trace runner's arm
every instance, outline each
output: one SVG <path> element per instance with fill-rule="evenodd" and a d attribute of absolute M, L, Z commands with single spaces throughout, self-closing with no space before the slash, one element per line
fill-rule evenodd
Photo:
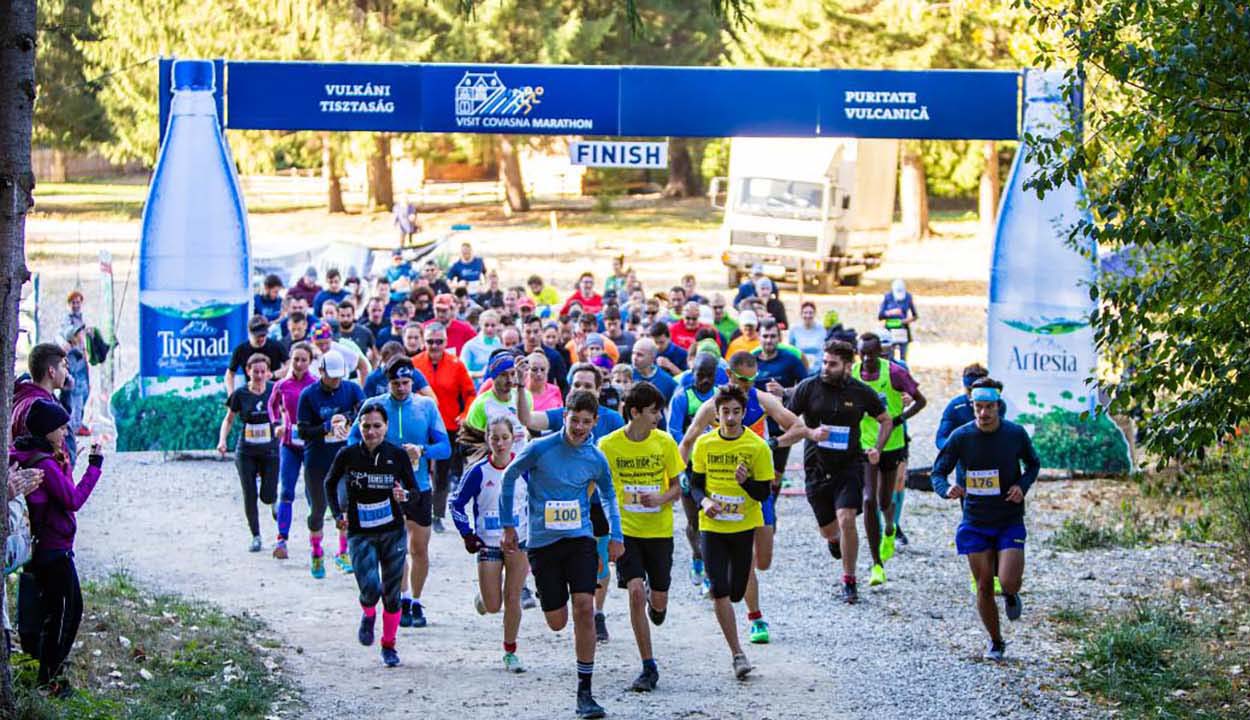
<path fill-rule="evenodd" d="M 457 492 L 452 501 L 452 508 L 451 512 L 453 521 L 461 537 L 465 537 L 473 533 L 473 529 L 470 523 L 466 510 L 468 504 L 471 500 L 475 501 L 480 490 L 481 484 L 481 477 L 480 464 L 470 469 L 464 476 Z"/>
<path fill-rule="evenodd" d="M 547 411 L 542 411 L 538 412 L 530 412 L 528 421 L 522 419 L 522 422 L 528 429 L 538 433 L 546 432 L 551 426 Z M 519 417 L 519 407 L 518 409 L 518 419 Z"/>
<path fill-rule="evenodd" d="M 233 409 L 228 409 L 226 414 L 219 429 L 219 434 L 218 449 L 221 450 L 226 446 L 228 435 L 236 414 Z"/>
<path fill-rule="evenodd" d="M 707 497 L 706 490 L 706 473 L 695 471 L 692 468 L 689 473 L 691 496 L 697 506 L 701 507 L 704 499 Z"/>
<path fill-rule="evenodd" d="M 933 491 L 939 498 L 946 499 L 950 486 L 947 476 L 952 472 L 958 462 L 958 458 L 955 446 L 948 442 L 943 447 L 933 465 L 930 475 L 930 481 Z"/>
<path fill-rule="evenodd" d="M 321 421 L 309 397 L 302 393 L 297 406 L 297 425 L 300 437 L 308 441 L 324 438 L 329 432 L 328 421 Z"/>
<path fill-rule="evenodd" d="M 227 396 L 232 395 L 235 389 L 235 379 L 236 375 L 233 367 L 227 369 L 224 375 L 224 381 L 226 388 L 226 392 Z"/>
<path fill-rule="evenodd" d="M 522 384 L 517 390 L 517 413 L 518 419 L 524 427 L 529 427 L 529 421 L 532 415 L 531 408 L 531 399 L 529 391 Z"/>
<path fill-rule="evenodd" d="M 1037 479 L 1040 469 L 1040 460 L 1027 433 L 1021 429 L 1022 443 L 1020 458 L 1023 462 L 1025 467 L 1018 484 L 1025 495 Z"/>
<path fill-rule="evenodd" d="M 684 438 L 683 426 L 686 415 L 687 406 L 685 393 L 674 392 L 668 406 L 667 419 L 667 431 L 674 441 L 680 444 Z"/>
<path fill-rule="evenodd" d="M 763 409 L 767 415 L 779 425 L 783 430 L 787 430 L 798 421 L 797 416 L 786 408 L 781 399 L 770 393 L 764 392 L 757 392 L 757 396 Z"/>
<path fill-rule="evenodd" d="M 894 424 L 892 419 L 887 411 L 880 414 L 875 418 L 879 424 L 878 433 L 875 446 L 876 452 L 881 452 L 888 440 L 889 436 L 893 430 Z"/>
<path fill-rule="evenodd" d="M 450 458 L 452 450 L 450 440 L 436 405 L 425 403 L 424 408 L 428 431 L 427 443 L 423 446 L 422 455 L 429 460 L 446 460 Z"/>
<path fill-rule="evenodd" d="M 515 528 L 517 521 L 513 514 L 516 479 L 533 467 L 536 463 L 537 458 L 533 450 L 535 444 L 527 444 L 520 453 L 508 466 L 504 471 L 500 494 L 498 511 L 501 521 L 501 526 L 505 528 Z"/>
<path fill-rule="evenodd" d="M 345 471 L 345 451 L 340 451 L 335 457 L 330 470 L 325 479 L 326 499 L 332 515 L 337 520 L 343 517 L 343 510 L 339 503 L 337 487 Z"/>
<path fill-rule="evenodd" d="M 698 438 L 707 428 L 710 424 L 715 412 L 714 403 L 709 400 L 701 405 L 681 442 L 679 448 L 681 456 L 684 461 L 689 462 L 694 445 Z"/>
<path fill-rule="evenodd" d="M 935 444 L 938 450 L 942 450 L 948 442 L 951 435 L 958 426 L 954 422 L 952 405 L 948 405 L 944 410 L 935 436 Z"/>
<path fill-rule="evenodd" d="M 600 465 L 598 477 L 594 482 L 598 491 L 601 506 L 609 524 L 610 536 L 613 541 L 623 543 L 620 512 L 617 504 L 614 485 L 611 474 L 611 470 L 606 459 L 600 455 Z"/>

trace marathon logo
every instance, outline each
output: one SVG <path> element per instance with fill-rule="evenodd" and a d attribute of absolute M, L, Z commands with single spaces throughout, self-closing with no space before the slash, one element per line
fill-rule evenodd
<path fill-rule="evenodd" d="M 527 130 L 570 130 L 589 131 L 594 129 L 593 119 L 585 118 L 557 118 L 531 117 L 531 113 L 541 104 L 546 89 L 542 86 L 522 86 L 510 88 L 500 79 L 497 72 L 479 72 L 467 71 L 454 88 L 456 126 L 467 129 L 495 128 L 520 131 Z"/>

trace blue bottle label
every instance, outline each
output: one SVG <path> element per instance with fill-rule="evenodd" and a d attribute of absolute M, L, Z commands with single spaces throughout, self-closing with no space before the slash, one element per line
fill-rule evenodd
<path fill-rule="evenodd" d="M 140 324 L 141 342 L 140 375 L 144 377 L 169 377 L 222 376 L 227 369 L 233 347 L 247 337 L 248 304 L 231 305 L 223 304 L 208 305 L 189 312 L 153 307 L 140 303 Z"/>

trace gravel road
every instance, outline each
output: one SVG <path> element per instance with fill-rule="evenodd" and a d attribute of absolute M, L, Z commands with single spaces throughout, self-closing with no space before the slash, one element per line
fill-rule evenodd
<path fill-rule="evenodd" d="M 773 644 L 746 648 L 758 671 L 745 684 L 733 680 L 728 655 L 707 602 L 696 598 L 684 577 L 689 555 L 679 529 L 674 590 L 668 622 L 653 633 L 661 675 L 659 690 L 641 698 L 624 690 L 639 669 L 623 592 L 613 588 L 606 607 L 612 640 L 597 653 L 596 694 L 614 718 L 878 718 L 886 708 L 910 720 L 951 716 L 1033 718 L 1102 716 L 1099 710 L 1063 694 L 1062 644 L 1046 617 L 1057 608 L 1082 607 L 1102 611 L 1149 591 L 1153 577 L 1213 576 L 1216 572 L 1190 548 L 1168 548 L 1069 555 L 1053 552 L 1041 541 L 1080 497 L 1080 485 L 1046 482 L 1031 497 L 1031 544 L 1023 620 L 1006 628 L 1010 661 L 998 666 L 979 660 L 984 641 L 968 591 L 967 572 L 951 543 L 958 508 L 927 493 L 910 493 L 904 522 L 913 543 L 886 567 L 892 580 L 882 589 L 864 587 L 860 606 L 846 607 L 833 600 L 837 577 L 803 498 L 782 497 L 776 560 L 762 582 L 765 613 L 773 628 Z M 166 461 L 157 453 L 108 457 L 102 482 L 80 515 L 79 554 L 88 576 L 124 567 L 144 584 L 262 617 L 284 643 L 287 668 L 301 685 L 308 709 L 279 708 L 278 717 L 400 717 L 529 718 L 572 717 L 573 683 L 572 630 L 552 634 L 536 611 L 525 613 L 518 650 L 530 671 L 516 677 L 502 671 L 500 616 L 479 617 L 473 609 L 475 563 L 452 534 L 433 537 L 431 578 L 425 594 L 432 625 L 424 629 L 401 629 L 398 648 L 405 664 L 394 671 L 382 668 L 375 648 L 364 649 L 354 642 L 358 613 L 354 580 L 333 570 L 322 582 L 309 577 L 303 529 L 296 528 L 293 559 L 283 562 L 244 550 L 248 541 L 233 464 L 212 460 Z M 273 524 L 263 518 L 265 540 L 272 541 Z M 745 609 L 739 608 L 740 630 L 745 630 Z"/>

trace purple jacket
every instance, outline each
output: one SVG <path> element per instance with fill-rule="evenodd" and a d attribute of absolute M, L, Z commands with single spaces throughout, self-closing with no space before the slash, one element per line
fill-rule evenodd
<path fill-rule="evenodd" d="M 76 531 L 76 513 L 88 499 L 100 476 L 100 469 L 89 466 L 78 484 L 74 484 L 71 467 L 53 458 L 46 442 L 27 436 L 17 438 L 10 452 L 10 461 L 26 466 L 36 455 L 49 455 L 29 465 L 43 470 L 43 482 L 27 499 L 31 528 L 36 551 L 73 550 Z"/>

